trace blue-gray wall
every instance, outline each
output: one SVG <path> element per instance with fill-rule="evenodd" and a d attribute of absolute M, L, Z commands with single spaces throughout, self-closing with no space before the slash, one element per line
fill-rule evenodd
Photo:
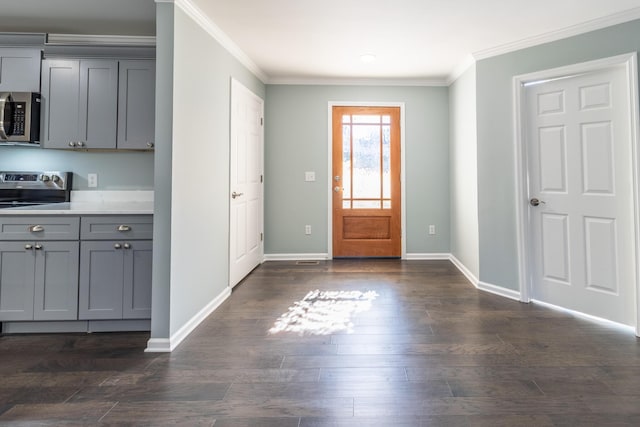
<path fill-rule="evenodd" d="M 98 173 L 98 188 L 93 188 L 89 190 L 154 190 L 154 154 L 149 152 L 90 152 L 55 150 L 27 147 L 0 146 L 0 170 L 53 170 L 70 171 L 74 173 L 73 190 L 87 190 L 87 173 Z"/>
<path fill-rule="evenodd" d="M 265 86 L 259 80 L 177 5 L 166 3 L 157 3 L 157 58 L 158 76 L 157 95 L 158 111 L 156 127 L 156 217 L 162 209 L 162 216 L 157 218 L 154 233 L 154 257 L 153 302 L 158 304 L 153 306 L 152 339 L 168 339 L 181 333 L 204 310 L 228 290 L 229 280 L 229 186 L 230 98 L 231 79 L 235 78 L 261 97 L 265 98 Z"/>
<path fill-rule="evenodd" d="M 406 187 L 407 254 L 449 253 L 449 206 L 448 89 L 444 87 L 417 87 L 321 86 L 267 85 L 265 112 L 265 255 L 292 254 L 326 254 L 328 250 L 328 190 L 329 186 L 328 175 L 328 102 L 405 102 L 406 181 L 402 184 Z M 304 171 L 315 171 L 316 182 L 304 182 Z M 434 236 L 427 235 L 429 224 L 435 225 L 438 233 Z M 303 229 L 306 224 L 312 225 L 312 235 L 306 236 Z"/>
<path fill-rule="evenodd" d="M 477 79 L 478 164 L 479 235 L 480 257 L 480 281 L 514 290 L 519 290 L 516 244 L 516 218 L 513 122 L 513 76 L 632 52 L 640 51 L 640 21 L 633 21 L 600 30 L 479 61 L 476 65 Z"/>
<path fill-rule="evenodd" d="M 478 210 L 477 153 L 476 89 L 476 66 L 472 66 L 450 86 L 449 106 L 450 110 L 450 172 L 451 228 L 451 254 L 477 279 L 479 275 Z"/>

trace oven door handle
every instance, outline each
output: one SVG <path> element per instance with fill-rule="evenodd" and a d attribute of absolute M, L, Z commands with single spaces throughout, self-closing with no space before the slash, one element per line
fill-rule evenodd
<path fill-rule="evenodd" d="M 10 127 L 12 126 L 11 119 L 12 121 L 11 112 L 10 104 L 13 100 L 10 92 L 4 92 L 0 94 L 0 140 L 8 140 L 8 132 L 10 132 Z M 9 113 L 9 117 L 7 117 L 7 113 Z"/>

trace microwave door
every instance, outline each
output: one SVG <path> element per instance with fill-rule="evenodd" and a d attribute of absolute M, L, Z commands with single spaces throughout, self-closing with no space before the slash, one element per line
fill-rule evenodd
<path fill-rule="evenodd" d="M 10 93 L 0 93 L 0 140 L 6 141 L 11 134 L 11 131 L 13 127 L 13 123 L 12 122 L 14 114 L 13 113 L 13 100 Z"/>

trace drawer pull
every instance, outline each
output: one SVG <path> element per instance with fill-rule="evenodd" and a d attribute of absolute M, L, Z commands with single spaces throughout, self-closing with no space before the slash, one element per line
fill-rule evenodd
<path fill-rule="evenodd" d="M 124 232 L 131 231 L 131 227 L 128 225 L 120 225 L 119 227 L 118 225 L 117 231 L 122 232 Z"/>
<path fill-rule="evenodd" d="M 30 226 L 29 229 L 30 232 L 42 232 L 45 230 L 43 226 L 41 225 L 32 225 L 34 226 Z"/>

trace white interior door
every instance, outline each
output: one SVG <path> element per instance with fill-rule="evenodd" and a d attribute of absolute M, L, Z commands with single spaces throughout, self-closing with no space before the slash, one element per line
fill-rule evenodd
<path fill-rule="evenodd" d="M 532 255 L 531 295 L 534 299 L 635 327 L 635 252 L 631 109 L 630 90 L 625 66 L 614 66 L 607 69 L 530 85 L 525 89 L 530 208 L 529 212 Z"/>
<path fill-rule="evenodd" d="M 230 286 L 235 286 L 263 260 L 263 147 L 263 100 L 249 90 L 236 80 L 232 80 L 231 94 L 230 169 Z"/>

